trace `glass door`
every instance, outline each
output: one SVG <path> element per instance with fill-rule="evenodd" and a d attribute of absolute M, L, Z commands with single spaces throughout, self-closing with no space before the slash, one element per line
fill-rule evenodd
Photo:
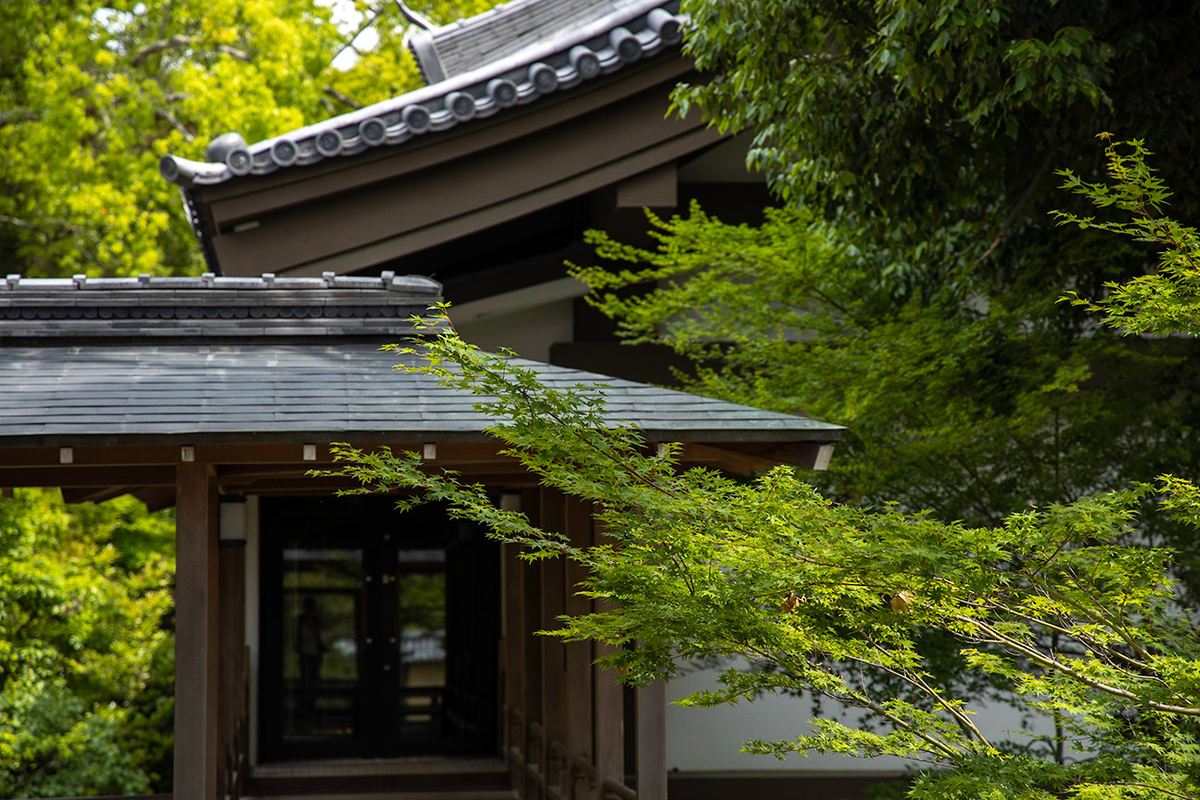
<path fill-rule="evenodd" d="M 314 499 L 264 499 L 261 508 L 261 574 L 260 744 L 263 759 L 395 756 L 418 753 L 487 753 L 496 749 L 496 643 L 499 633 L 498 549 L 473 526 L 447 519 L 440 509 L 426 508 L 400 516 L 386 498 Z"/>

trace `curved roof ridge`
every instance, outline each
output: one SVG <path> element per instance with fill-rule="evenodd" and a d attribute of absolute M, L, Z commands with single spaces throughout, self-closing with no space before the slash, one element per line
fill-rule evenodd
<path fill-rule="evenodd" d="M 617 0 L 606 15 L 534 42 L 513 53 L 420 89 L 247 146 L 238 133 L 219 136 L 210 143 L 205 162 L 167 155 L 159 161 L 163 177 L 184 187 L 222 183 L 239 176 L 268 174 L 282 168 L 314 164 L 333 157 L 354 155 L 381 145 L 396 145 L 426 133 L 443 131 L 475 118 L 484 118 L 510 107 L 530 103 L 557 90 L 564 90 L 680 43 L 683 18 L 678 15 L 679 0 Z M 514 0 L 523 7 L 548 0 Z"/>

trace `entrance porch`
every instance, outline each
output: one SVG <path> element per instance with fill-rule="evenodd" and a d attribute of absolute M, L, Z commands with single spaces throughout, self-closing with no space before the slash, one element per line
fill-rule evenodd
<path fill-rule="evenodd" d="M 9 402 L 0 411 L 0 486 L 59 486 L 68 502 L 100 501 L 131 492 L 153 508 L 176 507 L 174 799 L 187 800 L 332 790 L 340 794 L 383 789 L 413 800 L 428 792 L 511 792 L 520 798 L 662 798 L 666 796 L 664 688 L 627 689 L 594 665 L 594 645 L 537 635 L 563 614 L 585 613 L 590 603 L 574 589 L 585 576 L 562 561 L 523 562 L 512 547 L 499 548 L 476 529 L 448 521 L 436 508 L 399 516 L 388 498 L 336 498 L 337 491 L 355 488 L 346 479 L 309 474 L 332 465 L 329 442 L 421 452 L 427 469 L 454 469 L 547 529 L 562 531 L 581 547 L 596 536 L 589 507 L 542 487 L 484 431 L 490 420 L 466 397 L 422 375 L 391 370 L 400 357 L 378 347 L 415 335 L 410 317 L 440 299 L 436 282 L 387 274 L 377 278 L 184 278 L 33 280 L 10 277 L 0 295 L 0 383 Z M 570 369 L 526 361 L 548 386 L 593 385 L 608 396 L 611 418 L 640 428 L 648 442 L 683 441 L 682 462 L 742 473 L 783 461 L 810 468 L 826 464 L 839 427 Z"/>

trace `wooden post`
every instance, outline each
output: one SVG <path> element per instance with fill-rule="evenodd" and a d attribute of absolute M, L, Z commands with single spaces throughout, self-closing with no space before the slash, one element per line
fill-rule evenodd
<path fill-rule="evenodd" d="M 218 632 L 219 566 L 217 531 L 217 499 L 215 482 L 210 479 L 210 466 L 199 463 L 181 463 L 176 466 L 176 596 L 174 800 L 214 800 L 218 792 L 217 782 L 220 744 L 218 710 L 219 676 Z"/>
<path fill-rule="evenodd" d="M 666 701 L 665 681 L 660 680 L 636 690 L 636 741 L 637 745 L 636 766 L 638 800 L 667 800 L 666 729 L 665 709 Z"/>
<path fill-rule="evenodd" d="M 601 787 L 609 778 L 624 784 L 625 778 L 624 703 L 624 685 L 619 682 L 616 672 L 594 667 L 594 699 L 595 751 L 598 782 Z M 614 652 L 615 648 L 610 645 L 596 645 L 597 658 Z M 611 608 L 611 604 L 604 601 L 596 601 L 596 611 L 601 612 Z"/>
<path fill-rule="evenodd" d="M 594 764 L 592 722 L 592 646 L 589 641 L 568 642 L 564 645 L 566 680 L 565 690 L 566 732 L 565 737 L 568 765 L 573 764 L 578 757 Z M 582 548 L 592 544 L 592 527 L 589 507 L 577 499 L 567 497 L 565 513 L 566 532 L 572 545 Z M 565 613 L 573 616 L 591 612 L 590 598 L 577 596 L 578 586 L 587 576 L 587 570 L 576 562 L 566 562 L 565 567 Z M 572 800 L 597 797 L 595 788 L 573 775 L 575 785 L 563 793 Z"/>
<path fill-rule="evenodd" d="M 544 739 L 540 741 L 532 735 L 534 722 L 541 728 L 543 720 L 541 685 L 542 679 L 541 643 L 535 632 L 542 628 L 541 601 L 541 583 L 539 569 L 523 561 L 518 567 L 523 573 L 522 623 L 518 633 L 523 652 L 524 674 L 524 711 L 526 723 L 526 736 L 522 746 L 528 762 L 535 763 L 545 774 Z M 523 491 L 522 508 L 532 523 L 540 526 L 542 522 L 539 489 Z M 529 800 L 541 800 L 544 796 L 534 781 L 526 781 L 526 792 L 523 797 Z"/>
<path fill-rule="evenodd" d="M 244 770 L 239 766 L 238 757 L 249 753 L 230 752 L 231 748 L 247 750 L 247 743 L 241 740 L 238 730 L 245 710 L 246 687 L 244 683 L 246 654 L 245 633 L 245 546 L 222 547 L 219 551 L 219 698 L 218 703 L 220 756 L 224 770 L 234 769 L 242 772 L 238 779 L 244 779 Z"/>
<path fill-rule="evenodd" d="M 524 769 L 526 730 L 524 681 L 525 663 L 524 659 L 525 651 L 523 637 L 525 587 L 524 589 L 525 565 L 518 559 L 518 550 L 515 545 L 507 544 L 503 546 L 503 560 L 505 572 L 505 682 L 504 691 L 507 716 L 505 731 L 505 757 L 509 764 L 510 778 L 519 797 L 525 797 L 524 787 L 526 783 Z M 514 755 L 521 759 L 520 765 L 514 761 Z"/>
<path fill-rule="evenodd" d="M 553 740 L 564 741 L 566 728 L 565 689 L 566 680 L 563 641 L 553 636 L 538 636 L 541 648 L 543 726 L 545 737 L 543 745 L 543 774 L 547 785 L 561 785 L 559 765 L 548 745 Z M 563 557 L 540 562 L 541 606 L 541 630 L 551 630 L 559 627 L 558 617 L 563 615 L 565 608 L 565 575 Z M 541 493 L 541 526 L 544 530 L 562 532 L 565 528 L 563 495 L 555 490 L 543 489 Z"/>

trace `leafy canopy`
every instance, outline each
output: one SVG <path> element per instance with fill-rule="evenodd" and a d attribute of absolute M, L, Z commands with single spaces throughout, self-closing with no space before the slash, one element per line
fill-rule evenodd
<path fill-rule="evenodd" d="M 406 23 L 393 2 L 355 2 L 364 23 L 378 34 L 378 46 L 362 50 L 354 66 L 341 70 L 332 63 L 343 52 L 357 52 L 355 30 L 342 31 L 331 21 L 331 7 L 308 0 L 176 0 L 167 3 L 118 0 L 103 7 L 77 1 L 8 0 L 0 5 L 0 29 L 6 32 L 0 55 L 0 254 L 7 272 L 36 276 L 163 274 L 197 274 L 204 268 L 175 186 L 164 182 L 156 169 L 160 156 L 169 153 L 202 160 L 207 142 L 226 131 L 239 131 L 251 143 L 421 86 L 415 63 L 400 42 Z M 438 22 L 489 8 L 490 0 L 434 0 L 418 8 Z"/>
<path fill-rule="evenodd" d="M 66 507 L 54 492 L 20 489 L 0 503 L 0 796 L 18 797 L 144 794 L 170 786 L 173 719 L 173 525 L 170 516 L 148 516 L 138 500 L 127 497 L 98 506 Z"/>
<path fill-rule="evenodd" d="M 433 500 L 448 504 L 452 514 L 486 523 L 499 540 L 520 546 L 527 559 L 565 557 L 588 567 L 583 594 L 606 603 L 593 613 L 564 618 L 552 635 L 614 645 L 600 661 L 636 685 L 674 674 L 681 660 L 708 655 L 741 656 L 756 667 L 726 669 L 720 687 L 683 701 L 696 706 L 735 702 L 771 692 L 813 692 L 866 715 L 861 726 L 818 718 L 814 732 L 786 742 L 748 741 L 746 751 L 779 755 L 814 750 L 866 757 L 898 755 L 938 767 L 919 776 L 908 793 L 913 798 L 1189 798 L 1200 790 L 1200 647 L 1193 618 L 1178 605 L 1170 550 L 1143 546 L 1142 519 L 1151 505 L 1195 531 L 1200 522 L 1200 489 L 1168 474 L 1151 483 L 1020 511 L 989 527 L 943 522 L 890 505 L 869 510 L 832 502 L 782 466 L 746 483 L 703 469 L 680 470 L 677 445 L 651 452 L 637 431 L 608 420 L 600 391 L 583 386 L 561 393 L 542 386 L 535 372 L 504 356 L 487 355 L 449 333 L 440 333 L 405 351 L 424 355 L 425 365 L 407 368 L 433 376 L 443 385 L 482 396 L 476 407 L 496 420 L 490 430 L 542 484 L 591 503 L 605 539 L 591 547 L 572 546 L 561 534 L 539 528 L 518 512 L 497 509 L 484 486 L 465 484 L 454 474 L 423 463 L 420 453 L 368 452 L 342 446 L 343 474 L 371 489 L 416 491 L 402 506 Z M 924 643 L 931 632 L 949 638 L 957 670 L 983 675 L 1012 694 L 1015 704 L 1054 721 L 1054 735 L 994 739 L 976 721 L 981 698 L 942 681 Z M 1149 191 L 1156 183 L 1148 170 L 1122 171 L 1114 160 L 1111 186 L 1088 194 L 1099 205 L 1110 192 Z M 871 676 L 883 674 L 906 691 L 883 690 Z"/>
<path fill-rule="evenodd" d="M 750 164 L 762 170 L 783 201 L 757 225 L 731 225 L 694 206 L 678 218 L 650 218 L 651 239 L 633 247 L 593 231 L 599 261 L 574 271 L 593 290 L 588 300 L 616 321 L 627 340 L 668 345 L 697 364 L 677 380 L 686 388 L 727 400 L 838 421 L 851 428 L 828 474 L 815 478 L 832 497 L 866 505 L 888 502 L 976 525 L 994 525 L 1026 506 L 1064 503 L 1173 470 L 1186 474 L 1199 463 L 1196 343 L 1178 338 L 1132 340 L 1098 328 L 1085 307 L 1055 302 L 1065 291 L 1100 298 L 1106 284 L 1145 276 L 1148 258 L 1139 243 L 1055 227 L 1048 213 L 1060 205 L 1077 218 L 1090 214 L 1086 198 L 1055 195 L 1053 169 L 1061 164 L 1090 186 L 1102 182 L 1104 164 L 1093 142 L 1098 129 L 1126 138 L 1154 130 L 1164 182 L 1177 189 L 1174 210 L 1185 218 L 1200 214 L 1200 190 L 1191 164 L 1200 78 L 1200 54 L 1184 43 L 1200 26 L 1191 3 L 1046 3 L 1038 1 L 710 0 L 687 4 L 693 23 L 684 45 L 710 80 L 676 90 L 679 110 L 704 113 L 718 129 L 751 131 Z M 1144 519 L 1147 536 L 1179 547 L 1190 569 L 1200 562 L 1193 537 L 1165 516 Z M 1163 292 L 1154 281 L 1142 284 L 1136 303 Z"/>

